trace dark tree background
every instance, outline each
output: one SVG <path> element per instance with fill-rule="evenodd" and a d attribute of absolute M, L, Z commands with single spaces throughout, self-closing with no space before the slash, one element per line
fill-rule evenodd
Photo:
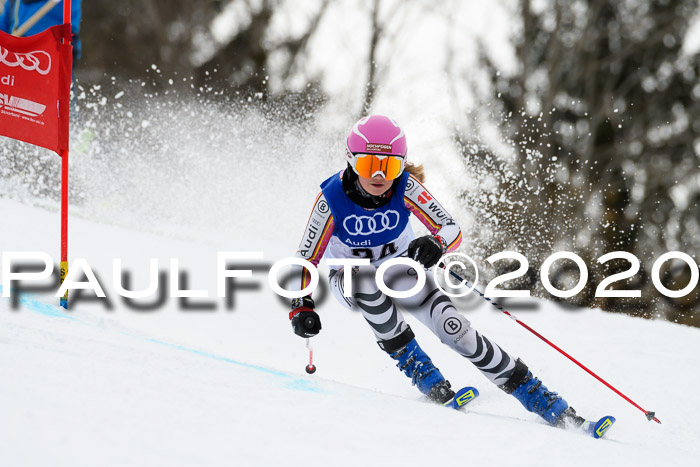
<path fill-rule="evenodd" d="M 610 0 L 551 0 L 537 12 L 529 0 L 518 2 L 519 27 L 513 38 L 518 71 L 509 75 L 499 73 L 484 44 L 480 58 L 491 80 L 491 97 L 482 100 L 482 110 L 471 116 L 475 124 L 467 131 L 457 131 L 456 138 L 472 172 L 492 184 L 490 196 L 466 191 L 464 196 L 470 206 L 490 214 L 485 220 L 498 235 L 494 252 L 506 247 L 527 253 L 535 270 L 554 249 L 569 249 L 581 256 L 592 271 L 587 289 L 575 298 L 579 304 L 648 315 L 664 312 L 668 318 L 698 325 L 700 317 L 695 314 L 699 302 L 698 291 L 681 299 L 646 300 L 594 299 L 595 288 L 603 277 L 630 268 L 627 260 L 596 267 L 600 254 L 622 250 L 632 253 L 642 261 L 642 270 L 631 283 L 618 283 L 625 288 L 652 287 L 649 275 L 654 258 L 670 250 L 679 250 L 700 258 L 700 56 L 683 54 L 682 45 L 690 21 L 698 12 L 697 0 L 644 0 L 633 2 Z M 675 262 L 661 275 L 668 288 L 678 289 L 689 283 L 689 267 Z M 489 124 L 497 128 L 501 140 L 493 143 L 478 137 Z M 643 291 L 643 296 L 656 295 L 652 290 Z"/>
<path fill-rule="evenodd" d="M 150 72 L 152 65 L 157 66 L 157 77 L 150 73 L 150 79 L 162 84 L 176 75 L 185 80 L 174 80 L 175 85 L 186 88 L 193 84 L 195 89 L 206 85 L 210 91 L 247 92 L 262 93 L 263 98 L 269 98 L 271 86 L 285 92 L 291 73 L 302 66 L 309 40 L 315 32 L 327 8 L 328 0 L 319 1 L 318 8 L 307 16 L 305 29 L 300 35 L 279 34 L 279 29 L 273 29 L 272 17 L 285 3 L 280 0 L 170 0 L 166 1 L 146 0 L 125 0 L 117 2 L 106 0 L 90 0 L 83 3 L 82 35 L 85 49 L 83 59 L 78 63 L 76 74 L 86 82 L 95 83 L 106 81 L 116 73 L 128 78 L 141 77 Z M 212 22 L 229 6 L 234 6 L 230 28 L 234 33 L 222 41 L 212 33 Z M 311 86 L 307 86 L 305 92 L 319 92 L 315 77 L 308 76 Z M 269 66 L 274 56 L 275 67 Z"/>

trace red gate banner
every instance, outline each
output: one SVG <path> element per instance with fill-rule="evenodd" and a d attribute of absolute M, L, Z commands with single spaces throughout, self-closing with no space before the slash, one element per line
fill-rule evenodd
<path fill-rule="evenodd" d="M 71 33 L 69 24 L 52 27 L 39 34 L 24 38 L 19 38 L 0 32 L 0 135 L 5 136 L 43 147 L 54 151 L 61 155 L 61 151 L 67 151 L 69 143 L 69 106 L 72 69 L 72 49 L 70 43 Z"/>

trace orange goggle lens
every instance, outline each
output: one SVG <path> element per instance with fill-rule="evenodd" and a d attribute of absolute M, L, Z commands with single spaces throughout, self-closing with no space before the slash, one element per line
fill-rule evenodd
<path fill-rule="evenodd" d="M 354 162 L 354 168 L 357 174 L 361 177 L 370 179 L 378 174 L 383 175 L 386 180 L 393 180 L 400 176 L 403 171 L 404 165 L 404 158 L 399 156 L 366 154 L 356 154 Z"/>

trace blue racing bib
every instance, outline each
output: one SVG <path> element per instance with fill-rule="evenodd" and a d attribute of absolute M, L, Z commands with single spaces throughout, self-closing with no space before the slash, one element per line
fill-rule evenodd
<path fill-rule="evenodd" d="M 404 230 L 409 220 L 410 212 L 406 207 L 404 201 L 404 195 L 409 173 L 405 171 L 402 176 L 389 203 L 379 208 L 371 210 L 364 209 L 350 200 L 343 190 L 341 176 L 336 174 L 329 178 L 321 184 L 322 191 L 329 204 L 335 223 L 333 235 L 337 237 L 346 245 L 352 248 L 357 247 L 377 247 L 391 242 L 397 239 Z"/>

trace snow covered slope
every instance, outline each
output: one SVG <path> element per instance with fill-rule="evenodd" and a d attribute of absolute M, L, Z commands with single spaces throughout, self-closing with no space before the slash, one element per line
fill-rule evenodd
<path fill-rule="evenodd" d="M 516 465 L 520 466 L 659 465 L 695 465 L 700 454 L 700 409 L 695 396 L 700 385 L 700 330 L 667 323 L 641 320 L 594 310 L 573 311 L 535 300 L 503 300 L 505 307 L 571 353 L 646 408 L 657 412 L 664 425 L 652 424 L 639 412 L 543 343 L 475 297 L 460 304 L 476 328 L 525 361 L 550 388 L 559 392 L 588 419 L 612 413 L 619 421 L 602 441 L 550 428 L 484 379 L 475 368 L 445 347 L 409 317 L 423 347 L 455 386 L 476 385 L 482 394 L 463 414 L 418 401 L 418 392 L 374 343 L 373 335 L 359 315 L 340 308 L 328 294 L 320 307 L 324 331 L 312 340 L 318 372 L 310 377 L 303 372 L 308 357 L 303 340 L 293 335 L 288 322 L 286 302 L 277 298 L 265 282 L 269 263 L 292 254 L 299 232 L 277 231 L 255 243 L 241 243 L 238 238 L 174 238 L 71 217 L 71 258 L 85 257 L 97 273 L 111 303 L 82 300 L 68 314 L 59 310 L 49 293 L 24 293 L 16 310 L 8 299 L 0 299 L 0 466 L 187 465 L 409 465 Z M 133 288 L 145 286 L 148 258 L 179 258 L 190 288 L 216 290 L 216 251 L 264 250 L 267 264 L 255 270 L 252 279 L 237 282 L 232 310 L 223 299 L 193 299 L 187 307 L 172 298 L 149 310 L 138 310 L 113 293 L 111 259 L 120 256 L 133 277 Z M 0 199 L 0 212 L 6 221 L 0 231 L 1 251 L 41 250 L 53 254 L 58 248 L 58 213 Z M 193 303 L 208 305 L 194 310 Z"/>

